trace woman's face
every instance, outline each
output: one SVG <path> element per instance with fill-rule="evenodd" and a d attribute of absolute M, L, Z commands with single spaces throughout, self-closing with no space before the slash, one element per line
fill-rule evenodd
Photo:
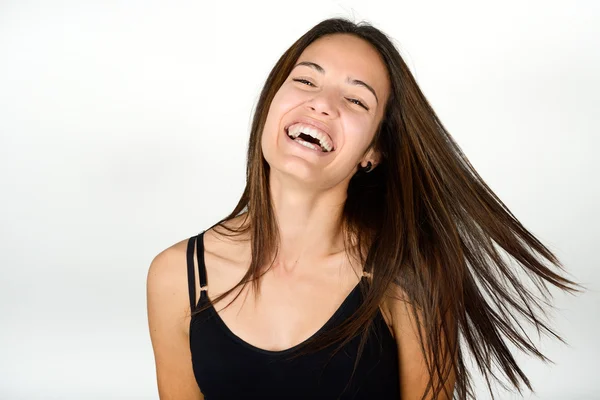
<path fill-rule="evenodd" d="M 378 52 L 367 42 L 355 36 L 346 34 L 334 34 L 316 40 L 304 50 L 286 80 L 275 95 L 268 112 L 261 143 L 264 156 L 271 169 L 271 174 L 279 173 L 321 188 L 330 188 L 351 177 L 355 173 L 360 162 L 371 160 L 376 165 L 378 155 L 371 152 L 365 155 L 366 150 L 374 135 L 384 112 L 386 102 L 389 95 L 389 82 L 386 68 Z M 308 134 L 311 138 L 301 135 L 308 143 L 316 135 L 320 142 L 313 146 L 322 150 L 321 144 L 327 148 L 333 147 L 332 151 L 315 150 L 291 139 L 286 128 L 296 121 L 317 125 L 318 129 L 312 132 L 306 125 L 293 125 L 289 132 Z"/>

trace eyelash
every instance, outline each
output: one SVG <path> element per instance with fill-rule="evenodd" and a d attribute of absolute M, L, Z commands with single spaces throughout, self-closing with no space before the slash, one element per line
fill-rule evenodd
<path fill-rule="evenodd" d="M 370 109 L 359 100 L 355 99 L 347 98 L 348 100 L 352 102 L 356 101 L 358 103 L 354 103 L 352 104 L 356 104 L 368 111 Z M 310 81 L 304 79 L 296 78 L 292 80 L 298 82 L 304 83 L 303 82 L 309 83 L 314 86 Z"/>

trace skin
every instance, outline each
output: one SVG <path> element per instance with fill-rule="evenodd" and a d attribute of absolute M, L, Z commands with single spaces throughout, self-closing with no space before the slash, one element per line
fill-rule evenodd
<path fill-rule="evenodd" d="M 380 156 L 367 148 L 381 120 L 389 93 L 389 82 L 386 68 L 378 53 L 369 43 L 353 36 L 336 34 L 319 39 L 305 49 L 298 61 L 317 63 L 323 71 L 305 65 L 294 68 L 277 93 L 270 107 L 261 142 L 265 158 L 271 168 L 270 187 L 281 236 L 279 255 L 272 267 L 261 279 L 261 295 L 257 301 L 250 294 L 251 284 L 242 289 L 241 301 L 236 301 L 224 309 L 220 309 L 239 293 L 235 291 L 214 305 L 226 326 L 237 336 L 251 345 L 268 350 L 287 349 L 309 338 L 329 319 L 358 281 L 362 267 L 346 263 L 340 229 L 340 217 L 348 183 L 360 164 L 364 166 L 369 161 L 376 167 Z M 155 359 L 160 400 L 202 400 L 203 396 L 193 374 L 189 344 L 190 323 L 185 239 L 164 250 L 153 259 L 147 276 L 147 301 L 149 328 Z M 428 378 L 420 350 L 414 322 L 403 302 L 387 300 L 380 308 L 397 343 L 400 366 L 401 395 L 403 399 L 420 399 Z M 210 229 L 205 232 L 204 240 L 209 299 L 213 299 L 235 285 L 244 276 L 250 256 L 249 242 L 232 241 Z M 286 139 L 283 127 L 300 116 L 317 120 L 329 126 L 336 150 L 324 158 Z M 377 98 L 366 88 L 346 83 L 348 77 L 364 81 L 375 91 Z M 241 225 L 242 216 L 227 223 L 233 226 Z M 196 274 L 196 302 L 201 292 Z M 401 298 L 405 295 L 398 291 L 394 296 Z M 293 79 L 306 79 L 302 83 Z"/>

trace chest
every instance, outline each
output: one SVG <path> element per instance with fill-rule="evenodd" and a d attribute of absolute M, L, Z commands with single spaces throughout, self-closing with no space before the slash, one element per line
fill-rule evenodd
<path fill-rule="evenodd" d="M 258 296 L 251 284 L 236 289 L 227 296 L 214 304 L 215 311 L 229 332 L 250 346 L 269 351 L 282 351 L 293 347 L 309 339 L 325 326 L 340 312 L 352 293 L 356 290 L 360 278 L 347 275 L 314 277 L 302 276 L 283 278 L 268 273 L 263 276 Z M 238 282 L 242 275 L 231 273 L 237 269 L 224 260 L 210 254 L 205 254 L 208 286 L 207 294 L 210 299 L 215 299 Z"/>

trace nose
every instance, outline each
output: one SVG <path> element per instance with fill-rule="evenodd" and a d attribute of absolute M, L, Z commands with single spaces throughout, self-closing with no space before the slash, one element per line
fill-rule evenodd
<path fill-rule="evenodd" d="M 306 107 L 314 112 L 332 117 L 335 116 L 336 111 L 335 104 L 335 100 L 331 91 L 323 90 L 313 96 L 306 104 Z"/>

